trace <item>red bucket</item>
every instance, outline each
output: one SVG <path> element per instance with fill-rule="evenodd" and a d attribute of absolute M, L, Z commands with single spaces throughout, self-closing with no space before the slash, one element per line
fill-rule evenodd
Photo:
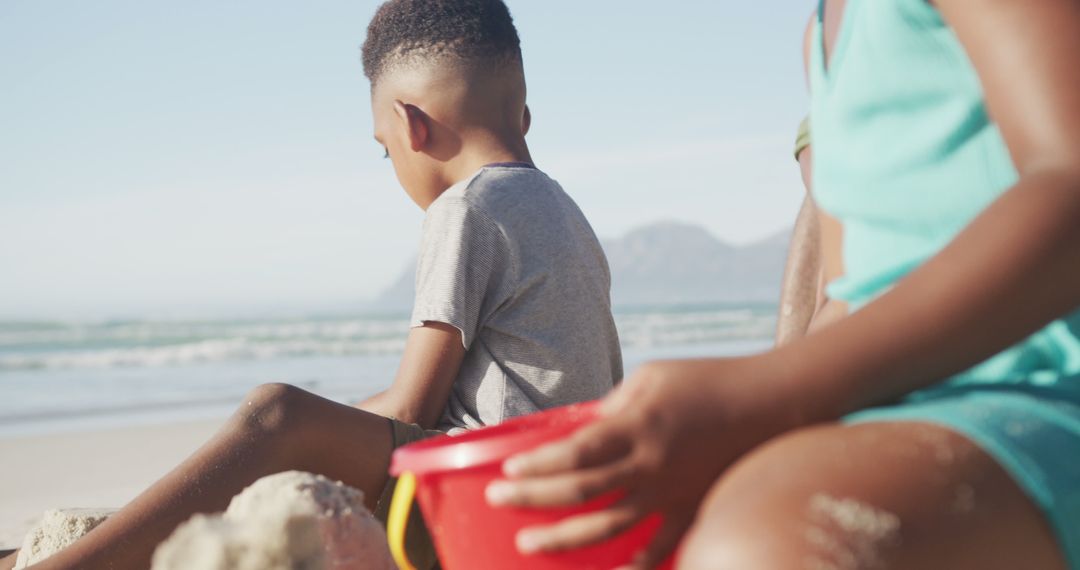
<path fill-rule="evenodd" d="M 388 527 L 391 548 L 401 568 L 410 568 L 401 543 L 414 489 L 444 570 L 564 570 L 609 570 L 628 563 L 648 542 L 659 528 L 660 516 L 651 516 L 627 532 L 599 544 L 562 553 L 523 555 L 516 550 L 515 534 L 524 527 L 553 523 L 570 515 L 601 509 L 618 500 L 623 493 L 612 493 L 573 508 L 539 509 L 490 508 L 485 500 L 485 487 L 501 475 L 501 463 L 512 455 L 564 437 L 598 417 L 596 402 L 548 410 L 456 436 L 430 439 L 395 450 L 390 473 L 399 477 Z"/>

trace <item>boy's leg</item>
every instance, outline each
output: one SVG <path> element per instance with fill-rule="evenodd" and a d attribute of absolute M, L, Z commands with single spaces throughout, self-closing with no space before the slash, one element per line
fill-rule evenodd
<path fill-rule="evenodd" d="M 713 488 L 685 541 L 679 569 L 773 568 L 819 570 L 974 568 L 985 570 L 1026 568 L 1065 569 L 1065 563 L 1048 524 L 1026 495 L 992 458 L 963 436 L 944 428 L 924 423 L 893 422 L 819 427 L 786 436 L 751 454 L 731 469 Z"/>
<path fill-rule="evenodd" d="M 146 568 L 157 544 L 194 513 L 223 511 L 234 495 L 259 478 L 271 474 L 294 469 L 316 473 L 363 490 L 367 506 L 373 509 L 386 482 L 392 443 L 390 422 L 385 418 L 319 397 L 292 386 L 271 383 L 255 389 L 221 430 L 199 450 L 117 513 L 70 547 L 34 568 Z"/>
<path fill-rule="evenodd" d="M 4 550 L 0 552 L 0 570 L 9 570 L 14 567 L 17 557 L 18 550 Z"/>

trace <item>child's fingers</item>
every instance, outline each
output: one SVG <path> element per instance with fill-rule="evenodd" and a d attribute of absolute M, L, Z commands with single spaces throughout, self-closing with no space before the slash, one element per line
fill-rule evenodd
<path fill-rule="evenodd" d="M 515 481 L 500 480 L 489 484 L 486 490 L 486 498 L 491 506 L 544 507 L 570 506 L 580 504 L 610 491 L 620 488 L 626 488 L 633 477 L 635 466 L 631 461 L 624 459 L 618 462 L 589 470 L 570 472 L 547 477 Z"/>
<path fill-rule="evenodd" d="M 636 504 L 621 502 L 607 509 L 568 518 L 552 526 L 527 528 L 517 533 L 516 542 L 519 551 L 525 554 L 541 552 L 554 552 L 577 548 L 605 540 L 630 528 L 643 518 L 643 511 Z"/>
<path fill-rule="evenodd" d="M 614 460 L 627 453 L 630 447 L 630 440 L 622 435 L 623 430 L 617 419 L 602 419 L 582 428 L 566 439 L 539 447 L 535 450 L 512 456 L 503 463 L 503 473 L 511 478 L 535 477 L 591 467 Z"/>

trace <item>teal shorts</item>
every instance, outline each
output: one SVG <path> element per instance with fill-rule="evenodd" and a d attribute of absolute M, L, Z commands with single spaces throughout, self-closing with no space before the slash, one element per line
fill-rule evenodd
<path fill-rule="evenodd" d="M 877 421 L 918 421 L 942 425 L 964 435 L 995 459 L 1014 479 L 1042 511 L 1053 528 L 1071 569 L 1080 570 L 1080 402 L 1070 397 L 1065 398 L 1051 390 L 1042 391 L 1032 386 L 981 386 L 946 386 L 917 393 L 917 397 L 894 405 L 860 411 L 845 418 L 846 423 Z"/>

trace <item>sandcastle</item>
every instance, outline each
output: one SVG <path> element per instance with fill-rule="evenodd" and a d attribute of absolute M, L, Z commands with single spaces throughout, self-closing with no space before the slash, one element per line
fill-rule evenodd
<path fill-rule="evenodd" d="M 306 570 L 353 569 L 396 570 L 386 544 L 386 536 L 382 526 L 363 505 L 363 492 L 318 475 L 294 471 L 269 476 L 259 480 L 235 497 L 223 515 L 196 515 L 176 529 L 172 536 L 158 547 L 153 558 L 152 570 L 177 570 L 195 568 L 210 570 Z"/>
<path fill-rule="evenodd" d="M 18 554 L 14 570 L 20 570 L 41 561 L 68 546 L 97 526 L 115 511 L 108 509 L 53 509 L 45 512 L 41 520 L 26 536 Z"/>

